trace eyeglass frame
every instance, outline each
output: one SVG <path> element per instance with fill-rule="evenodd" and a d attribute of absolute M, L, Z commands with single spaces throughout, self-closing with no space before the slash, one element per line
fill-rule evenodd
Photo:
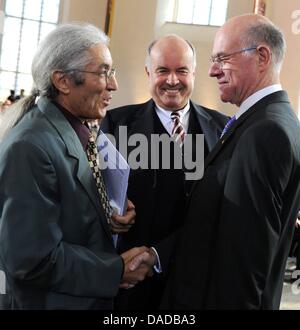
<path fill-rule="evenodd" d="M 212 64 L 216 64 L 216 63 L 221 67 L 219 68 L 223 68 L 223 67 L 225 63 L 223 62 L 228 58 L 234 55 L 248 51 L 253 50 L 258 50 L 256 49 L 260 46 L 252 46 L 250 47 L 241 49 L 241 50 L 236 51 L 232 53 L 221 55 L 212 56 L 210 57 L 210 61 Z"/>
<path fill-rule="evenodd" d="M 64 70 L 63 73 L 68 73 L 74 71 L 76 71 L 80 73 L 90 73 L 95 75 L 99 77 L 100 78 L 105 77 L 106 81 L 108 81 L 113 78 L 115 78 L 116 73 L 116 69 L 115 68 L 111 68 L 111 69 L 105 71 L 105 70 L 100 72 L 96 71 L 91 71 L 76 69 L 72 69 Z"/>

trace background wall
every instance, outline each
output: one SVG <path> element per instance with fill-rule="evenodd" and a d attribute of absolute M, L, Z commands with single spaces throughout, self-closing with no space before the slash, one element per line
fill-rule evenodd
<path fill-rule="evenodd" d="M 86 21 L 91 23 L 104 29 L 106 12 L 107 2 L 106 0 L 61 0 L 61 7 L 60 20 L 61 22 L 78 21 Z"/>
<path fill-rule="evenodd" d="M 210 63 L 209 59 L 211 54 L 211 50 L 213 45 L 213 39 L 219 27 L 205 26 L 193 26 L 186 24 L 167 23 L 161 19 L 160 25 L 157 23 L 156 30 L 156 36 L 163 35 L 170 33 L 175 33 L 192 42 L 196 48 L 197 56 L 197 63 L 195 85 L 194 91 L 192 95 L 192 99 L 205 106 L 219 110 L 228 114 L 234 114 L 236 110 L 234 105 L 222 103 L 218 97 L 219 93 L 215 79 L 208 77 L 208 71 Z M 229 0 L 228 5 L 228 18 L 245 13 L 253 12 L 253 0 Z M 166 4 L 168 1 L 161 0 L 157 2 Z M 164 12 L 159 8 L 160 13 Z"/>
<path fill-rule="evenodd" d="M 131 103 L 142 102 L 149 97 L 146 78 L 144 68 L 144 62 L 146 53 L 146 49 L 148 45 L 155 36 L 155 31 L 154 26 L 157 7 L 157 0 L 127 0 L 123 1 L 117 0 L 116 4 L 111 43 L 111 50 L 117 72 L 117 77 L 119 85 L 119 91 L 114 94 L 112 106 L 116 106 Z"/>
<path fill-rule="evenodd" d="M 169 0 L 116 0 L 115 14 L 112 34 L 111 49 L 117 71 L 119 89 L 114 95 L 112 107 L 146 101 L 149 97 L 147 81 L 144 69 L 144 61 L 148 44 L 156 37 L 169 33 L 176 33 L 189 40 L 195 45 L 198 56 L 195 86 L 194 92 L 192 96 L 193 100 L 208 107 L 214 108 L 231 115 L 237 110 L 234 105 L 222 103 L 219 99 L 219 93 L 215 80 L 208 77 L 209 59 L 211 53 L 213 38 L 218 28 L 212 27 L 192 26 L 184 24 L 165 23 L 166 12 Z M 300 66 L 298 62 L 300 51 L 300 35 L 292 34 L 292 27 L 293 21 L 291 17 L 293 11 L 300 9 L 300 0 L 267 0 L 266 15 L 284 31 L 287 41 L 288 51 L 282 74 L 282 84 L 289 94 L 295 111 L 300 113 Z M 254 7 L 253 0 L 229 0 L 228 13 L 228 18 L 240 14 L 252 12 Z"/>
<path fill-rule="evenodd" d="M 281 28 L 285 35 L 287 44 L 287 52 L 284 64 L 283 65 L 281 77 L 283 87 L 288 91 L 291 100 L 294 108 L 300 119 L 300 47 L 300 16 L 298 13 L 298 34 L 293 28 L 293 24 L 296 20 L 292 18 L 292 13 L 298 10 L 300 11 L 300 0 L 288 0 L 284 1 L 280 0 L 275 0 L 271 1 L 269 0 L 267 5 L 269 9 L 269 17 Z"/>
<path fill-rule="evenodd" d="M 230 104 L 223 104 L 219 99 L 219 93 L 215 80 L 208 77 L 209 59 L 211 53 L 213 38 L 218 28 L 213 27 L 193 26 L 185 24 L 176 24 L 164 22 L 169 0 L 115 0 L 115 8 L 111 41 L 111 49 L 117 73 L 119 89 L 114 95 L 111 107 L 146 101 L 150 96 L 148 90 L 148 84 L 144 68 L 144 63 L 147 47 L 151 41 L 161 35 L 169 33 L 176 33 L 189 40 L 195 45 L 198 56 L 198 63 L 196 73 L 195 89 L 192 96 L 193 100 L 208 107 L 214 108 L 232 115 L 237 109 Z M 295 21 L 292 17 L 292 13 L 300 9 L 300 0 L 266 0 L 266 15 L 285 32 L 288 50 L 282 73 L 282 86 L 288 91 L 293 107 L 300 115 L 300 68 L 299 62 L 300 46 L 300 20 L 299 24 L 299 34 L 293 32 L 292 27 Z M 104 29 L 107 4 L 107 0 L 61 0 L 60 22 L 75 21 L 87 21 Z M 254 0 L 229 0 L 228 11 L 228 18 L 240 14 L 253 12 Z M 0 10 L 3 9 L 4 0 L 0 0 Z"/>

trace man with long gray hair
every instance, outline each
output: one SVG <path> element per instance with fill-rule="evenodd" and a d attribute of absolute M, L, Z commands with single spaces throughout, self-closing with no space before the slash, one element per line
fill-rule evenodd
<path fill-rule="evenodd" d="M 5 274 L 7 295 L 0 295 L 0 308 L 21 309 L 112 309 L 112 298 L 117 294 L 120 283 L 125 287 L 131 287 L 146 276 L 147 268 L 141 268 L 136 272 L 131 272 L 128 262 L 135 254 L 140 253 L 147 248 L 137 248 L 127 251 L 120 256 L 115 251 L 111 233 L 116 229 L 111 226 L 112 220 L 131 226 L 135 216 L 134 207 L 130 202 L 126 215 L 119 217 L 111 214 L 105 187 L 98 164 L 94 138 L 89 130 L 87 120 L 102 120 L 110 102 L 112 92 L 117 89 L 111 55 L 107 46 L 108 38 L 101 30 L 89 24 L 64 24 L 52 31 L 39 46 L 32 63 L 32 72 L 34 87 L 31 94 L 21 100 L 3 114 L 0 129 L 0 268 Z"/>

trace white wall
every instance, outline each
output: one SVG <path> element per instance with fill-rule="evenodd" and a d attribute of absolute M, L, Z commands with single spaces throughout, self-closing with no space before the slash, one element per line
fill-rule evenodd
<path fill-rule="evenodd" d="M 148 92 L 148 86 L 144 70 L 144 63 L 147 47 L 154 37 L 154 29 L 157 0 L 117 0 L 111 41 L 111 50 L 117 72 L 117 77 L 119 85 L 119 91 L 115 93 L 112 102 L 112 107 L 132 103 L 142 102 L 148 99 L 150 96 Z"/>
<path fill-rule="evenodd" d="M 300 10 L 300 0 L 290 0 L 286 1 L 278 0 L 273 0 L 268 3 L 270 9 L 269 16 L 272 21 L 280 27 L 285 34 L 287 45 L 287 52 L 284 64 L 282 70 L 282 85 L 288 92 L 292 104 L 295 111 L 300 115 L 300 62 L 299 58 L 300 54 L 300 21 L 299 23 L 300 16 L 298 16 L 298 32 L 297 34 L 292 31 L 293 23 L 296 21 L 292 19 L 292 13 L 296 10 Z"/>
<path fill-rule="evenodd" d="M 103 29 L 104 29 L 107 4 L 107 0 L 61 0 L 61 6 L 60 21 L 62 22 L 79 21 L 83 21 L 91 23 Z"/>
<path fill-rule="evenodd" d="M 184 24 L 165 23 L 166 11 L 168 4 L 168 0 L 116 0 L 116 10 L 113 28 L 111 47 L 113 58 L 118 71 L 117 75 L 119 86 L 119 90 L 113 97 L 112 107 L 133 103 L 146 101 L 150 96 L 148 89 L 148 84 L 144 68 L 144 61 L 147 47 L 151 41 L 161 35 L 172 33 L 176 33 L 191 41 L 195 46 L 198 56 L 195 86 L 194 92 L 192 96 L 193 100 L 205 106 L 218 109 L 227 113 L 233 113 L 235 110 L 233 106 L 228 104 L 225 105 L 219 100 L 217 87 L 214 79 L 208 77 L 209 59 L 211 51 L 213 38 L 218 28 L 212 27 L 192 26 Z M 252 11 L 253 7 L 253 0 L 229 0 L 229 7 L 228 9 L 229 17 L 232 16 Z"/>
<path fill-rule="evenodd" d="M 213 39 L 217 29 L 213 27 L 190 26 L 185 24 L 164 23 L 164 18 L 168 0 L 116 0 L 116 8 L 111 47 L 113 57 L 118 71 L 117 76 L 119 84 L 119 90 L 113 98 L 112 107 L 127 104 L 146 101 L 149 97 L 146 75 L 144 71 L 144 61 L 147 45 L 155 38 L 166 33 L 176 33 L 194 43 L 198 56 L 198 62 L 196 76 L 195 88 L 192 98 L 197 102 L 206 106 L 218 109 L 228 114 L 233 114 L 236 108 L 230 104 L 225 104 L 220 101 L 218 89 L 215 80 L 208 77 L 209 60 Z M 292 21 L 291 14 L 294 10 L 300 9 L 300 0 L 267 0 L 266 15 L 285 32 L 288 46 L 288 51 L 282 74 L 282 83 L 288 92 L 295 111 L 299 111 L 300 99 L 299 91 L 300 81 L 300 65 L 298 65 L 298 59 L 300 52 L 300 35 L 296 35 L 291 32 Z M 228 18 L 240 14 L 252 12 L 254 5 L 253 0 L 229 0 Z"/>
<path fill-rule="evenodd" d="M 218 109 L 228 114 L 232 114 L 236 109 L 230 104 L 223 104 L 219 99 L 219 93 L 214 79 L 208 77 L 209 60 L 213 39 L 217 29 L 213 27 L 190 26 L 185 24 L 174 24 L 165 22 L 166 12 L 169 0 L 116 0 L 114 20 L 111 41 L 111 49 L 115 65 L 117 69 L 117 75 L 119 86 L 119 91 L 115 93 L 111 107 L 146 101 L 150 96 L 148 89 L 148 83 L 144 69 L 144 62 L 146 54 L 146 49 L 151 41 L 161 35 L 169 33 L 176 33 L 189 40 L 195 45 L 198 56 L 198 62 L 196 76 L 195 88 L 192 98 L 197 102 L 206 106 Z M 272 19 L 284 32 L 287 40 L 288 50 L 282 73 L 282 83 L 288 92 L 295 111 L 300 112 L 300 67 L 298 58 L 300 53 L 300 34 L 293 34 L 292 29 L 293 21 L 291 17 L 293 11 L 300 10 L 300 0 L 267 0 L 267 10 L 266 15 Z M 87 21 L 104 29 L 107 0 L 62 0 L 61 21 Z M 229 0 L 228 18 L 240 14 L 252 12 L 253 8 L 253 0 Z M 0 9 L 3 8 L 4 1 L 0 0 Z"/>

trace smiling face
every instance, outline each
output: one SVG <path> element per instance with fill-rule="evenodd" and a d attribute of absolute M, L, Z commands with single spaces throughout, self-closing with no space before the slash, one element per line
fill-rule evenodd
<path fill-rule="evenodd" d="M 96 73 L 104 72 L 110 69 L 112 65 L 112 60 L 110 52 L 105 44 L 99 44 L 91 47 L 88 51 L 91 59 L 90 63 L 83 69 L 86 71 L 90 71 L 90 72 L 82 73 L 84 80 L 82 84 L 78 85 L 72 80 L 70 80 L 69 85 L 68 93 L 65 98 L 64 106 L 74 115 L 83 119 L 102 119 L 105 117 L 107 108 L 109 106 L 112 96 L 111 92 L 117 90 L 117 83 L 115 77 L 110 77 L 107 81 L 105 74 L 99 75 L 91 73 L 92 72 L 98 72 Z"/>
<path fill-rule="evenodd" d="M 187 104 L 194 87 L 194 82 L 195 72 L 193 51 L 189 45 L 181 38 L 173 36 L 169 36 L 161 39 L 155 43 L 151 51 L 150 58 L 150 62 L 146 70 L 149 80 L 150 92 L 152 97 L 157 105 L 167 110 L 173 111 L 181 109 Z"/>
<path fill-rule="evenodd" d="M 238 106 L 248 97 L 260 88 L 261 80 L 261 70 L 259 66 L 259 53 L 257 49 L 259 45 L 244 45 L 241 36 L 244 31 L 246 31 L 252 16 L 248 20 L 245 18 L 238 18 L 232 19 L 221 28 L 217 33 L 214 42 L 212 56 L 214 58 L 218 56 L 222 58 L 222 65 L 216 61 L 212 63 L 209 71 L 209 75 L 216 78 L 217 80 L 220 93 L 220 97 L 223 102 L 229 102 Z M 244 51 L 240 51 L 246 48 L 251 48 L 254 47 L 254 49 Z M 229 56 L 225 56 L 228 54 L 233 54 Z"/>

